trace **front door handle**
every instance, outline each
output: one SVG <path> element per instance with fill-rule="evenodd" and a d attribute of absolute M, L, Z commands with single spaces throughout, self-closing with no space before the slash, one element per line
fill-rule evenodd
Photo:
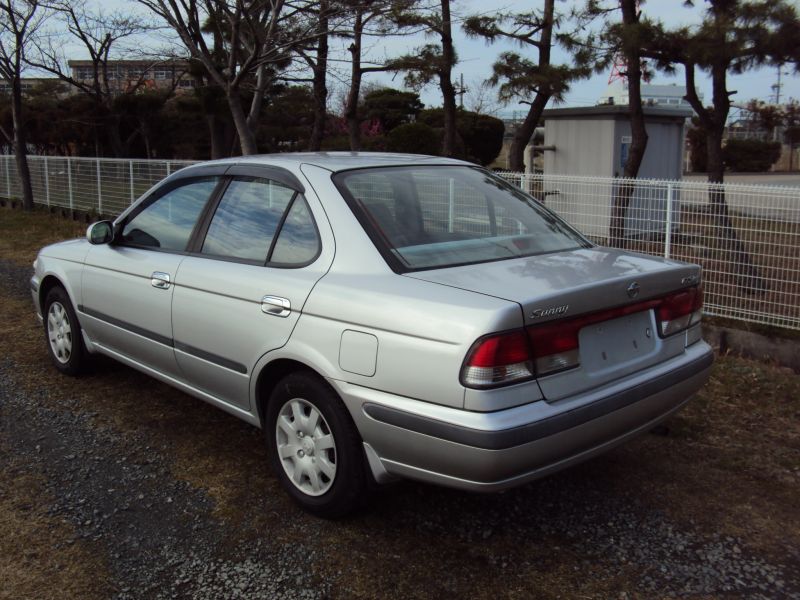
<path fill-rule="evenodd" d="M 261 310 L 266 314 L 281 317 L 287 317 L 291 312 L 291 305 L 289 300 L 284 298 L 269 295 L 263 297 L 261 301 Z"/>
<path fill-rule="evenodd" d="M 156 288 L 161 289 L 169 289 L 170 285 L 170 276 L 168 273 L 160 272 L 152 272 L 151 279 L 151 285 Z"/>

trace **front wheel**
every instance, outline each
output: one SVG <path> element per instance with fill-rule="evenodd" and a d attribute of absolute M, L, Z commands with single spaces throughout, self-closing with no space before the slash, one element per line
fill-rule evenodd
<path fill-rule="evenodd" d="M 271 464 L 282 485 L 293 499 L 309 512 L 325 518 L 338 518 L 362 506 L 367 492 L 367 482 L 362 442 L 349 414 L 337 395 L 324 381 L 312 374 L 299 372 L 286 375 L 275 388 L 268 402 L 265 424 L 265 429 Z"/>
<path fill-rule="evenodd" d="M 50 356 L 55 367 L 62 373 L 74 376 L 80 374 L 85 368 L 87 359 L 82 337 L 81 328 L 69 297 L 63 287 L 54 287 L 47 294 L 44 305 L 44 331 Z"/>

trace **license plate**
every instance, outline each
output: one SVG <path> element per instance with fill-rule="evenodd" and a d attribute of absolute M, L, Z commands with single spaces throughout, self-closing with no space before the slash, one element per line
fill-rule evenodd
<path fill-rule="evenodd" d="M 579 336 L 581 362 L 585 370 L 589 372 L 620 368 L 644 359 L 655 350 L 656 341 L 649 310 L 637 313 L 590 325 L 581 330 Z"/>

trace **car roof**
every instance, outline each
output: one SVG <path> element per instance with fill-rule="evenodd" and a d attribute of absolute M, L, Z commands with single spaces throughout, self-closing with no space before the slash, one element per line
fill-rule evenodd
<path fill-rule="evenodd" d="M 449 158 L 424 155 L 396 153 L 372 152 L 338 152 L 308 152 L 265 154 L 235 157 L 204 163 L 206 165 L 215 164 L 256 164 L 286 167 L 304 164 L 311 164 L 335 172 L 353 169 L 407 165 L 474 165 L 465 161 Z"/>

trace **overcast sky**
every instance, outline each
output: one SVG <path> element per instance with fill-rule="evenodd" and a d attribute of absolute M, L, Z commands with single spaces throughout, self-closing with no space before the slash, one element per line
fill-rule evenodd
<path fill-rule="evenodd" d="M 498 43 L 488 46 L 480 39 L 468 39 L 458 27 L 454 27 L 454 40 L 460 60 L 454 71 L 456 81 L 463 73 L 466 88 L 475 88 L 491 75 L 492 64 L 500 52 L 507 50 L 528 51 L 508 43 Z M 729 75 L 728 89 L 738 91 L 733 97 L 734 102 L 745 104 L 751 97 L 767 101 L 774 97 L 773 85 L 777 79 L 777 69 L 773 67 L 752 71 L 742 75 Z M 652 18 L 662 20 L 667 26 L 690 25 L 700 22 L 703 2 L 697 2 L 699 7 L 685 8 L 682 0 L 650 0 L 642 5 L 645 13 Z M 452 0 L 453 15 L 464 16 L 479 13 L 495 13 L 502 10 L 523 11 L 541 7 L 541 0 Z M 408 37 L 384 38 L 370 42 L 365 41 L 365 46 L 370 45 L 366 58 L 380 59 L 409 52 L 428 41 L 435 42 L 435 38 L 427 38 L 422 34 Z M 595 105 L 607 87 L 609 73 L 605 72 L 574 84 L 562 106 Z M 785 66 L 781 96 L 782 101 L 791 98 L 800 99 L 800 77 Z M 329 86 L 333 94 L 332 107 L 336 108 L 336 90 L 344 88 L 347 75 L 347 65 L 341 61 L 331 74 Z M 142 11 L 132 0 L 92 0 L 99 3 L 107 10 Z M 403 87 L 403 75 L 371 74 L 365 78 L 365 82 L 377 81 L 395 87 Z M 441 105 L 438 86 L 432 85 L 421 91 L 422 101 L 428 106 Z M 675 75 L 656 74 L 651 83 L 683 83 L 683 72 L 680 68 Z M 709 78 L 701 74 L 697 78 L 700 91 L 709 103 L 711 96 Z M 564 10 L 580 0 L 560 0 L 557 4 L 558 10 Z M 511 104 L 502 110 L 504 115 L 516 110 L 527 110 L 526 106 Z M 347 59 L 343 43 L 335 44 L 339 60 Z M 568 59 L 557 50 L 553 58 L 554 62 Z M 85 58 L 76 46 L 73 58 Z"/>

